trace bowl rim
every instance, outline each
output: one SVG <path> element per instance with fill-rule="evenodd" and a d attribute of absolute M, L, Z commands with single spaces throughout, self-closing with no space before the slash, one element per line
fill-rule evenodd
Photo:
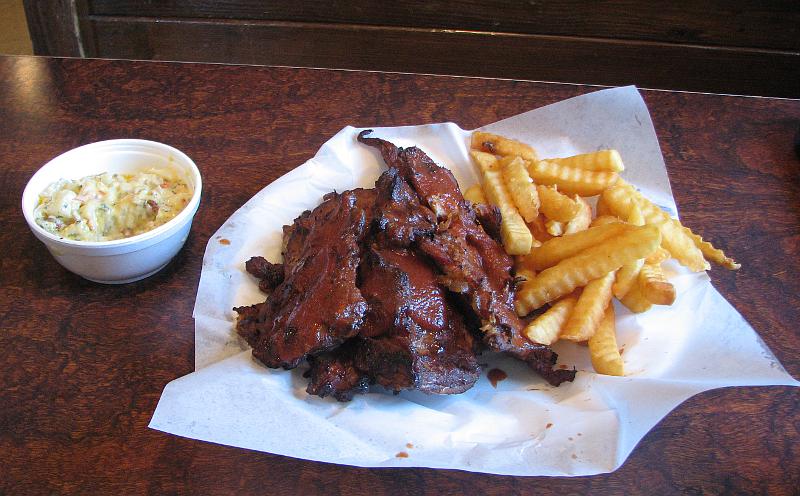
<path fill-rule="evenodd" d="M 41 166 L 31 177 L 24 188 L 21 203 L 23 214 L 31 230 L 43 241 L 51 242 L 64 247 L 96 249 L 129 246 L 155 238 L 192 219 L 198 208 L 202 192 L 202 178 L 198 167 L 190 157 L 180 150 L 167 144 L 151 140 L 127 138 L 97 141 L 73 148 L 54 157 Z M 51 233 L 38 225 L 33 217 L 33 212 L 26 208 L 25 199 L 32 194 L 39 195 L 40 191 L 32 192 L 32 184 L 37 176 L 51 164 L 69 155 L 82 153 L 91 148 L 100 148 L 114 145 L 136 145 L 152 149 L 154 148 L 172 153 L 189 165 L 194 184 L 192 197 L 180 213 L 165 223 L 153 229 L 130 237 L 107 241 L 85 241 L 66 239 Z"/>

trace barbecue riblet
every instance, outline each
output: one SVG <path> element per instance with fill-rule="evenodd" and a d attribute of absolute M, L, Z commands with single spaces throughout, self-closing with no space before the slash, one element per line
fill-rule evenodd
<path fill-rule="evenodd" d="M 355 366 L 354 355 L 362 343 L 359 338 L 353 338 L 334 350 L 317 355 L 308 357 L 310 368 L 304 375 L 309 381 L 307 392 L 321 397 L 332 396 L 339 401 L 350 401 L 356 393 L 367 393 L 370 383 L 370 376 Z"/>
<path fill-rule="evenodd" d="M 361 353 L 356 354 L 356 364 L 363 370 L 368 370 L 378 383 L 388 389 L 398 390 L 413 387 L 427 393 L 460 393 L 470 388 L 477 379 L 479 372 L 472 337 L 463 322 L 463 317 L 455 312 L 446 300 L 446 293 L 439 285 L 433 268 L 420 257 L 407 250 L 373 248 L 365 257 L 362 267 L 362 292 L 371 306 L 362 334 L 364 342 Z M 382 335 L 370 336 L 370 330 L 383 331 Z M 405 376 L 411 380 L 404 384 Z"/>
<path fill-rule="evenodd" d="M 377 384 L 395 392 L 406 389 L 417 389 L 427 393 L 444 394 L 456 394 L 471 388 L 478 379 L 479 373 L 472 336 L 464 324 L 463 319 L 447 302 L 445 291 L 438 285 L 434 271 L 424 260 L 405 249 L 380 249 L 374 246 L 366 255 L 361 267 L 362 279 L 361 290 L 369 304 L 369 310 L 359 335 L 332 352 L 309 358 L 310 365 L 308 393 L 322 396 L 331 395 L 341 401 L 350 400 L 355 393 L 366 392 L 365 384 Z"/>
<path fill-rule="evenodd" d="M 246 271 L 260 280 L 259 287 L 263 292 L 270 292 L 284 280 L 284 269 L 283 264 L 275 264 L 268 261 L 264 258 L 260 256 L 251 257 L 245 264 Z"/>
<path fill-rule="evenodd" d="M 237 324 L 237 330 L 253 348 L 253 355 L 268 367 L 294 368 L 308 355 L 320 353 L 333 348 L 357 333 L 367 309 L 367 304 L 356 286 L 357 270 L 361 254 L 360 243 L 367 229 L 374 196 L 374 190 L 357 190 L 327 194 L 322 204 L 313 210 L 304 212 L 285 233 L 284 258 L 284 281 L 276 287 L 268 300 L 257 308 L 258 316 L 253 320 L 254 307 L 236 309 L 242 317 Z"/>
<path fill-rule="evenodd" d="M 512 260 L 498 243 L 485 232 L 477 222 L 475 213 L 464 199 L 455 179 L 450 171 L 437 165 L 421 150 L 415 147 L 402 149 L 382 139 L 365 137 L 372 131 L 363 131 L 357 136 L 360 142 L 379 149 L 388 166 L 399 170 L 417 194 L 421 203 L 435 212 L 439 223 L 437 230 L 431 238 L 423 238 L 418 243 L 419 249 L 433 260 L 444 275 L 449 289 L 464 296 L 481 323 L 484 343 L 492 349 L 506 353 L 525 361 L 553 386 L 574 379 L 575 371 L 553 369 L 557 356 L 549 347 L 531 342 L 522 335 L 522 323 L 515 313 L 513 307 Z"/>
<path fill-rule="evenodd" d="M 370 248 L 365 251 L 359 270 L 360 289 L 370 308 L 357 337 L 332 354 L 311 359 L 309 393 L 322 395 L 330 394 L 340 400 L 349 400 L 355 392 L 363 392 L 363 379 L 394 391 L 413 388 L 429 393 L 448 394 L 460 393 L 472 387 L 479 375 L 473 340 L 460 315 L 447 300 L 446 291 L 439 285 L 434 268 L 422 257 L 407 248 L 415 240 L 431 235 L 435 228 L 435 216 L 430 210 L 420 204 L 414 192 L 396 170 L 390 168 L 376 183 L 377 196 Z"/>
<path fill-rule="evenodd" d="M 415 193 L 397 169 L 390 168 L 380 176 L 376 183 L 376 197 L 373 216 L 374 217 L 373 234 L 375 242 L 383 246 L 407 247 L 419 239 L 425 237 L 430 237 L 436 229 L 436 216 L 431 210 L 421 205 Z"/>

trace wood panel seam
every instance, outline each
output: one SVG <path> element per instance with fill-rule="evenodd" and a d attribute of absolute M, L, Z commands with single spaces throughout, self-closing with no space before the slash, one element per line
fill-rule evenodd
<path fill-rule="evenodd" d="M 709 45 L 633 39 L 556 35 L 450 29 L 452 28 L 421 28 L 384 25 L 283 21 L 271 21 L 244 19 L 240 20 L 228 19 L 182 18 L 171 18 L 88 15 L 87 20 L 100 23 L 132 23 L 146 24 L 150 23 L 183 25 L 187 24 L 215 26 L 249 26 L 287 28 L 310 28 L 317 27 L 347 31 L 383 31 L 387 32 L 463 34 L 479 36 L 493 36 L 510 38 L 551 40 L 556 41 L 577 41 L 618 45 L 636 45 L 658 47 L 672 47 L 710 50 L 737 53 L 792 56 L 800 56 L 800 51 L 769 49 L 754 47 Z"/>

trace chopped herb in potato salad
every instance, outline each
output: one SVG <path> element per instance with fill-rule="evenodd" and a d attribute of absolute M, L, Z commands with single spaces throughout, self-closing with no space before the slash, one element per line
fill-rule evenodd
<path fill-rule="evenodd" d="M 37 224 L 49 232 L 64 238 L 81 241 L 107 241 L 125 238 L 149 231 L 171 220 L 187 205 L 193 194 L 192 189 L 172 171 L 167 169 L 152 169 L 134 174 L 116 174 L 105 173 L 76 180 L 62 179 L 52 184 L 42 192 L 34 216 Z"/>

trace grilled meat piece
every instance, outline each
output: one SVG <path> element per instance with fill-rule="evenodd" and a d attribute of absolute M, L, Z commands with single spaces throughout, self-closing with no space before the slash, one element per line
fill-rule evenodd
<path fill-rule="evenodd" d="M 351 400 L 353 393 L 364 392 L 364 379 L 394 391 L 415 388 L 428 393 L 452 394 L 462 392 L 470 388 L 479 377 L 479 368 L 475 356 L 475 344 L 460 315 L 447 300 L 446 292 L 438 283 L 434 269 L 427 261 L 408 248 L 414 241 L 433 234 L 436 226 L 435 214 L 419 203 L 416 195 L 397 170 L 389 168 L 376 182 L 377 197 L 374 209 L 370 246 L 364 253 L 359 270 L 360 289 L 370 308 L 358 336 L 333 352 L 322 357 L 311 358 L 310 384 L 307 391 L 312 394 L 331 394 L 339 400 Z"/>
<path fill-rule="evenodd" d="M 574 378 L 574 371 L 553 369 L 557 357 L 549 347 L 532 343 L 521 334 L 522 323 L 513 311 L 514 282 L 511 276 L 512 261 L 496 239 L 500 218 L 498 209 L 481 207 L 476 211 L 465 201 L 451 172 L 438 166 L 418 148 L 400 149 L 388 142 L 359 134 L 359 140 L 380 150 L 389 167 L 371 190 L 359 189 L 326 195 L 318 207 L 299 216 L 291 226 L 284 226 L 283 264 L 272 264 L 257 256 L 247 261 L 246 270 L 260 279 L 262 288 L 274 290 L 265 303 L 234 309 L 239 313 L 237 331 L 252 347 L 254 356 L 269 367 L 293 368 L 305 359 L 310 363 L 308 393 L 346 401 L 375 383 L 394 391 L 413 388 L 429 393 L 456 394 L 471 388 L 480 374 L 475 352 L 478 344 L 465 320 L 480 331 L 482 344 L 525 361 L 553 385 Z"/>
<path fill-rule="evenodd" d="M 359 368 L 368 372 L 379 385 L 396 391 L 413 387 L 427 393 L 450 394 L 463 392 L 471 387 L 478 378 L 479 372 L 472 336 L 464 324 L 463 319 L 448 302 L 445 291 L 438 283 L 434 270 L 426 261 L 409 250 L 373 247 L 365 256 L 361 268 L 362 285 L 361 290 L 370 307 L 361 334 L 363 344 L 356 356 L 356 363 Z"/>
<path fill-rule="evenodd" d="M 502 217 L 500 209 L 494 205 L 479 204 L 471 206 L 475 212 L 477 220 L 487 234 L 497 242 L 501 242 L 501 227 Z"/>
<path fill-rule="evenodd" d="M 334 192 L 323 195 L 323 202 L 314 209 L 305 211 L 290 225 L 283 227 L 283 244 L 282 253 L 285 274 L 290 274 L 302 259 L 303 255 L 314 251 L 316 247 L 326 243 L 332 243 L 334 239 L 327 239 L 323 233 L 332 233 L 337 230 L 346 234 L 346 225 L 336 225 L 337 222 L 352 224 L 356 241 L 360 243 L 367 234 L 372 220 L 372 212 L 376 197 L 376 191 L 372 189 L 358 189 L 342 192 L 341 194 Z M 319 222 L 330 219 L 331 225 L 324 227 L 318 226 Z M 347 218 L 352 209 L 353 220 Z M 312 245 L 308 246 L 309 241 Z"/>
<path fill-rule="evenodd" d="M 463 197 L 455 179 L 450 171 L 437 165 L 421 150 L 415 147 L 402 149 L 382 139 L 366 137 L 372 131 L 362 131 L 357 138 L 360 142 L 379 149 L 389 168 L 397 168 L 417 194 L 421 203 L 435 212 L 439 223 L 436 233 L 430 238 L 422 238 L 418 244 L 419 249 L 431 258 L 444 274 L 449 290 L 463 295 L 480 321 L 483 342 L 492 349 L 506 353 L 525 361 L 553 386 L 574 379 L 575 371 L 553 369 L 557 356 L 549 347 L 531 342 L 522 335 L 522 323 L 515 313 L 513 307 L 514 286 L 511 273 L 512 261 L 500 244 L 487 234 L 477 221 L 475 213 Z"/>
<path fill-rule="evenodd" d="M 304 212 L 286 232 L 284 255 L 285 280 L 275 288 L 271 296 L 259 310 L 255 325 L 247 312 L 237 325 L 237 330 L 252 346 L 254 356 L 268 367 L 294 368 L 308 355 L 318 354 L 331 349 L 357 334 L 367 309 L 367 304 L 356 286 L 356 276 L 361 253 L 360 244 L 369 224 L 374 194 L 371 189 L 327 194 L 322 204 L 313 210 Z"/>
<path fill-rule="evenodd" d="M 419 203 L 417 196 L 397 169 L 390 168 L 380 176 L 376 183 L 377 196 L 374 211 L 374 236 L 379 244 L 390 246 L 407 247 L 422 237 L 430 237 L 436 229 L 436 217 L 432 211 Z"/>
<path fill-rule="evenodd" d="M 249 258 L 245 265 L 246 271 L 260 280 L 259 287 L 263 292 L 269 292 L 283 282 L 284 278 L 284 269 L 283 264 L 274 264 L 259 256 Z"/>
<path fill-rule="evenodd" d="M 303 376 L 309 378 L 309 383 L 306 389 L 308 393 L 322 397 L 332 396 L 339 401 L 350 401 L 355 394 L 366 393 L 369 387 L 370 379 L 367 374 L 355 367 L 354 354 L 362 342 L 357 338 L 353 338 L 334 350 L 315 356 L 308 357 L 310 368 Z"/>
<path fill-rule="evenodd" d="M 475 345 L 472 335 L 464 325 L 463 318 L 447 301 L 445 291 L 436 283 L 436 276 L 428 263 L 408 250 L 372 247 L 367 253 L 360 269 L 363 281 L 361 289 L 369 305 L 369 310 L 359 335 L 331 352 L 308 358 L 311 367 L 307 375 L 310 379 L 307 392 L 321 396 L 331 395 L 340 401 L 349 401 L 354 394 L 367 392 L 367 384 L 376 384 L 396 392 L 406 389 L 417 389 L 427 393 L 444 394 L 456 394 L 471 388 L 478 379 L 480 371 L 475 354 Z"/>
<path fill-rule="evenodd" d="M 259 316 L 267 302 L 241 307 L 236 307 L 232 309 L 238 313 L 238 318 L 236 324 L 237 333 L 251 346 L 255 343 L 259 334 Z"/>

